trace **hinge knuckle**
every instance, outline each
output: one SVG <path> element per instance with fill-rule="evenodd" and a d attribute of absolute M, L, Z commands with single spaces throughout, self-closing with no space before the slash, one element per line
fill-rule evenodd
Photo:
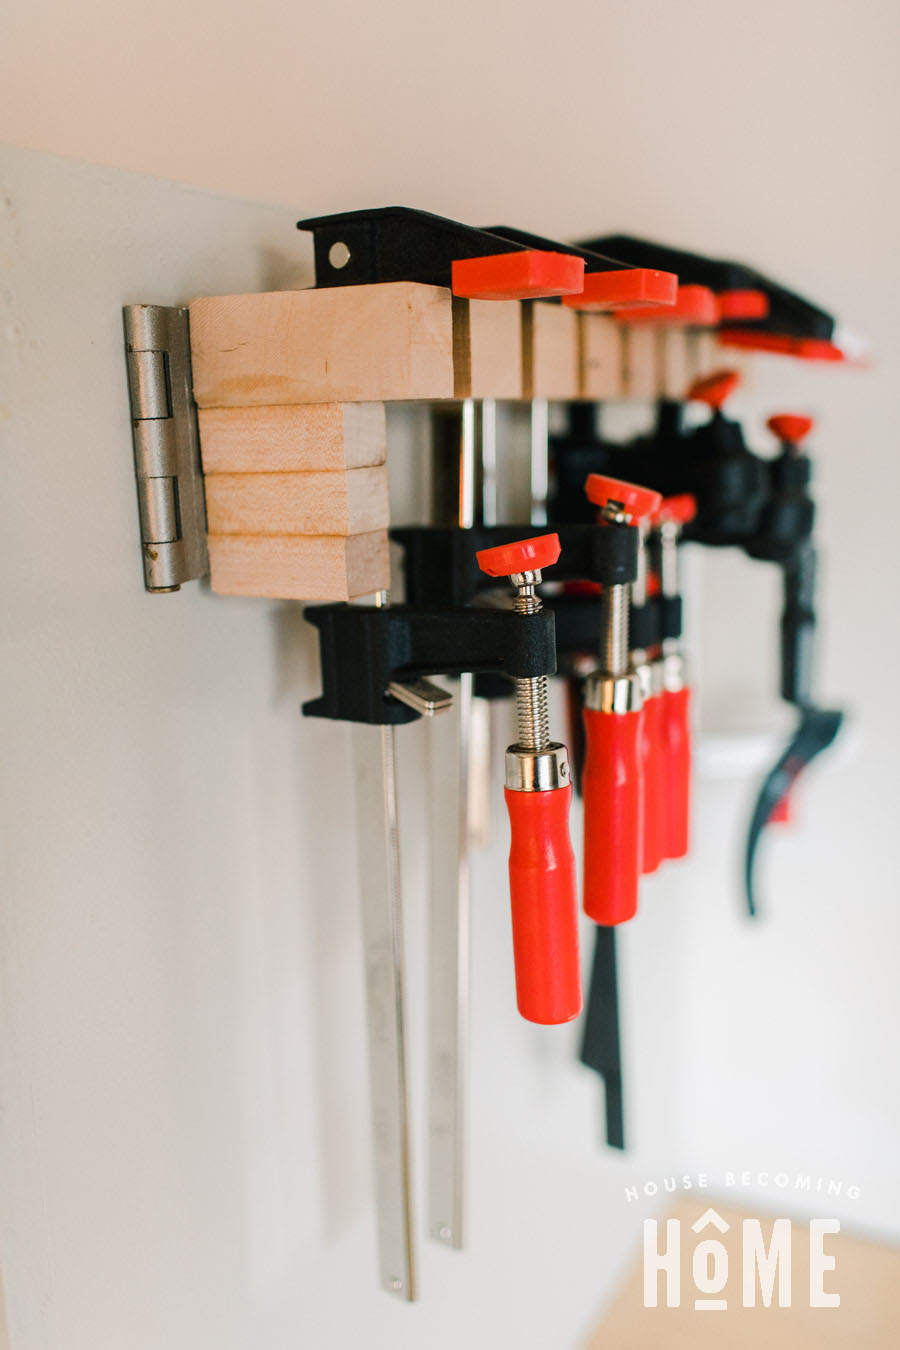
<path fill-rule="evenodd" d="M 132 415 L 135 420 L 148 419 L 168 419 L 172 414 L 167 382 L 165 356 L 163 351 L 131 351 L 127 354 Z"/>
<path fill-rule="evenodd" d="M 203 576 L 208 570 L 205 503 L 196 414 L 192 396 L 188 315 L 187 309 L 152 305 L 132 305 L 124 308 L 126 359 L 131 408 L 134 461 L 138 492 L 145 587 L 150 591 L 176 591 L 183 582 Z"/>
<path fill-rule="evenodd" d="M 180 587 L 180 578 L 184 571 L 184 552 L 182 540 L 168 543 L 144 543 L 144 555 L 145 573 L 148 588 L 154 591 L 165 592 L 177 591 Z"/>
<path fill-rule="evenodd" d="M 144 527 L 145 543 L 151 544 L 176 542 L 180 536 L 178 512 L 176 478 L 143 478 L 139 480 L 139 493 L 142 523 Z"/>
<path fill-rule="evenodd" d="M 178 476 L 178 463 L 174 419 L 168 418 L 136 420 L 133 427 L 136 472 L 140 477 L 157 478 Z"/>

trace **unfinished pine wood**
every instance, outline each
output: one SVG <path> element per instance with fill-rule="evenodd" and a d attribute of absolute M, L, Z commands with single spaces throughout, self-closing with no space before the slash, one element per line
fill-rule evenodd
<path fill-rule="evenodd" d="M 580 396 L 585 399 L 600 400 L 622 398 L 624 391 L 623 329 L 612 317 L 601 314 L 582 313 L 578 315 L 580 366 Z"/>
<path fill-rule="evenodd" d="M 299 473 L 227 474 L 208 475 L 205 480 L 208 527 L 211 534 L 353 535 L 387 528 L 390 522 L 387 467 L 383 465 L 346 471 Z"/>
<path fill-rule="evenodd" d="M 453 339 L 450 291 L 446 288 L 401 282 L 371 285 L 211 297 L 194 300 L 190 306 L 194 396 L 200 408 L 321 403 L 434 400 L 454 397 Z"/>
<path fill-rule="evenodd" d="M 579 328 L 577 311 L 558 305 L 538 301 L 523 304 L 522 311 L 523 394 L 526 399 L 539 398 L 566 400 L 578 398 L 580 393 L 579 362 Z"/>
<path fill-rule="evenodd" d="M 684 329 L 679 327 L 668 327 L 664 325 L 655 330 L 657 354 L 656 393 L 658 397 L 679 400 L 683 399 L 690 382 L 690 366 L 688 344 L 688 337 Z"/>
<path fill-rule="evenodd" d="M 464 300 L 454 297 L 452 302 L 454 367 L 455 375 L 454 389 L 456 398 L 518 399 L 522 397 L 522 305 L 517 301 Z"/>
<path fill-rule="evenodd" d="M 385 530 L 349 536 L 287 536 L 209 535 L 210 572 L 212 589 L 218 594 L 323 602 L 344 601 L 390 587 L 390 565 L 388 535 Z"/>
<path fill-rule="evenodd" d="M 706 376 L 719 369 L 733 367 L 735 363 L 733 357 L 736 353 L 726 353 L 718 344 L 714 332 L 707 330 L 692 330 L 687 338 L 688 384 Z"/>
<path fill-rule="evenodd" d="M 202 462 L 205 473 L 265 473 L 351 470 L 385 464 L 386 455 L 385 405 L 378 403 L 324 403 L 319 404 L 200 409 L 198 414 Z"/>
<path fill-rule="evenodd" d="M 639 324 L 635 326 L 624 326 L 623 337 L 624 363 L 624 378 L 623 397 L 631 399 L 655 399 L 657 388 L 656 331 L 651 324 Z"/>

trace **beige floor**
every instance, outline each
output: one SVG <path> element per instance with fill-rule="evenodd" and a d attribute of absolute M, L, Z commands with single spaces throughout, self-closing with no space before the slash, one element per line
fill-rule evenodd
<path fill-rule="evenodd" d="M 713 1200 L 702 1205 L 682 1202 L 669 1214 L 682 1220 L 682 1307 L 644 1309 L 642 1264 L 639 1257 L 615 1300 L 586 1342 L 584 1350 L 712 1350 L 754 1350 L 762 1346 L 770 1350 L 896 1350 L 900 1345 L 900 1250 L 841 1233 L 827 1238 L 827 1251 L 836 1257 L 836 1270 L 825 1277 L 825 1289 L 841 1294 L 841 1306 L 835 1310 L 808 1308 L 808 1229 L 798 1222 L 792 1225 L 792 1307 L 773 1307 L 745 1309 L 741 1306 L 741 1222 L 744 1217 L 760 1217 L 767 1240 L 770 1231 L 762 1214 L 751 1215 Z M 710 1229 L 701 1236 L 719 1238 L 729 1251 L 728 1310 L 721 1312 L 696 1312 L 693 1306 L 694 1292 L 690 1262 L 695 1238 L 689 1229 L 710 1202 L 731 1227 L 725 1236 Z"/>

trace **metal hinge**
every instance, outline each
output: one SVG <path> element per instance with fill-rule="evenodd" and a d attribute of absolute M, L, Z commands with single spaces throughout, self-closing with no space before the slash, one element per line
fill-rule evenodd
<path fill-rule="evenodd" d="M 201 577 L 208 572 L 206 513 L 196 414 L 192 391 L 188 309 L 153 305 L 131 305 L 124 308 L 125 339 L 132 421 L 135 471 L 138 491 L 145 588 L 152 593 L 177 591 L 184 582 Z"/>

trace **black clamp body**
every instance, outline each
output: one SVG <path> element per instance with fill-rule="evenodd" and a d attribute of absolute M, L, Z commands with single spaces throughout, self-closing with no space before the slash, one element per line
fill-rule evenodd
<path fill-rule="evenodd" d="M 405 281 L 448 287 L 452 286 L 452 261 L 524 251 L 522 244 L 426 211 L 404 207 L 390 207 L 333 214 L 300 220 L 296 228 L 313 233 L 317 288 Z"/>
<path fill-rule="evenodd" d="M 629 649 L 647 651 L 657 647 L 661 644 L 663 636 L 662 627 L 662 612 L 657 597 L 653 597 L 641 606 L 631 605 L 629 612 Z"/>
<path fill-rule="evenodd" d="M 552 594 L 543 593 L 544 604 L 555 612 L 557 652 L 562 656 L 598 651 L 601 637 L 601 616 L 596 594 L 569 594 L 557 591 L 557 583 L 584 581 L 605 585 L 629 584 L 636 579 L 638 568 L 638 530 L 632 526 L 611 527 L 593 522 L 576 525 L 551 523 L 561 542 L 561 556 L 554 566 Z M 393 528 L 390 535 L 404 550 L 407 602 L 425 608 L 472 605 L 479 595 L 497 588 L 497 582 L 480 571 L 475 554 L 481 550 L 531 537 L 535 525 L 481 526 L 464 529 L 438 526 Z M 481 676 L 476 683 L 476 693 L 486 698 L 504 697 L 511 692 L 508 684 Z"/>
<path fill-rule="evenodd" d="M 504 225 L 496 225 L 488 227 L 491 234 L 498 236 L 525 248 L 543 251 L 566 253 L 583 259 L 585 263 L 585 272 L 589 274 L 602 271 L 630 270 L 634 264 L 620 261 L 598 250 L 568 243 L 561 243 L 545 237 Z"/>
<path fill-rule="evenodd" d="M 406 683 L 420 676 L 469 672 L 495 672 L 511 678 L 530 678 L 555 674 L 557 667 L 554 611 L 546 609 L 526 618 L 510 610 L 484 608 L 425 610 L 402 605 L 381 608 L 342 604 L 307 607 L 303 616 L 319 630 L 323 695 L 303 705 L 303 715 L 374 724 L 400 724 L 415 720 L 422 714 L 387 694 L 390 682 Z"/>
<path fill-rule="evenodd" d="M 425 607 L 461 606 L 471 604 L 480 593 L 497 588 L 497 581 L 485 575 L 478 566 L 476 554 L 489 548 L 531 538 L 536 530 L 534 525 L 479 525 L 464 529 L 448 526 L 413 526 L 392 528 L 390 537 L 403 547 L 407 604 Z M 559 525 L 554 521 L 550 527 L 560 537 L 561 555 L 553 570 L 553 582 L 590 581 L 605 585 L 628 584 L 636 579 L 638 564 L 638 531 L 631 525 L 614 529 L 593 522 L 579 525 Z"/>
<path fill-rule="evenodd" d="M 676 406 L 667 400 L 660 405 L 658 421 L 653 433 L 624 446 L 600 439 L 577 417 L 567 435 L 553 440 L 554 487 L 550 502 L 551 519 L 585 520 L 592 510 L 584 495 L 584 483 L 589 473 L 601 473 L 654 488 L 665 497 L 690 492 L 697 500 L 697 515 L 683 530 L 683 538 L 714 546 L 742 546 L 758 533 L 761 516 L 771 495 L 770 464 L 751 452 L 744 441 L 741 425 L 718 411 L 704 424 L 685 433 Z"/>
<path fill-rule="evenodd" d="M 815 515 L 815 505 L 808 491 L 812 469 L 810 457 L 792 452 L 785 452 L 769 463 L 770 491 L 754 535 L 744 546 L 747 553 L 752 557 L 785 565 L 789 563 L 803 544 L 812 537 Z"/>
<path fill-rule="evenodd" d="M 739 263 L 713 258 L 626 235 L 608 235 L 582 242 L 584 248 L 612 254 L 633 266 L 640 266 L 675 272 L 683 284 L 702 284 L 717 292 L 733 290 L 749 290 L 763 293 L 769 303 L 766 317 L 724 321 L 721 326 L 725 333 L 730 327 L 802 338 L 831 341 L 836 326 L 833 316 L 803 297 L 769 278 L 754 268 Z"/>

